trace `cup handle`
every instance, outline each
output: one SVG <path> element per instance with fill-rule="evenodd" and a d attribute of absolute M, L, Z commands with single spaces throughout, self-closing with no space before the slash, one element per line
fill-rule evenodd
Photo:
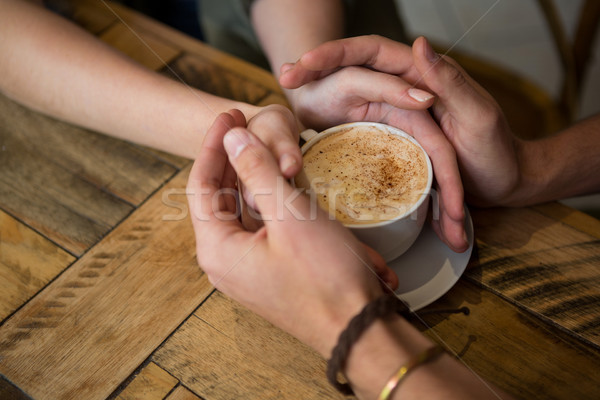
<path fill-rule="evenodd" d="M 318 134 L 318 132 L 312 129 L 307 129 L 300 133 L 301 138 L 305 141 L 308 141 Z"/>

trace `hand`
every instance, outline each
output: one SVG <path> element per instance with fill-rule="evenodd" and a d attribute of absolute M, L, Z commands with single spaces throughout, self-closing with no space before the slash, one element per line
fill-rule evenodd
<path fill-rule="evenodd" d="M 386 112 L 389 107 L 381 114 L 377 114 L 377 108 L 389 106 L 406 109 L 419 109 L 424 110 L 432 105 L 434 100 L 431 94 L 415 87 L 412 83 L 419 79 L 419 73 L 413 64 L 411 47 L 404 45 L 396 46 L 393 60 L 382 60 L 368 57 L 374 54 L 381 40 L 389 40 L 374 35 L 327 42 L 306 53 L 295 64 L 289 63 L 281 65 L 279 82 L 285 89 L 298 89 L 292 95 L 296 113 L 302 122 L 314 128 L 325 128 L 332 125 L 325 119 L 323 110 L 348 123 L 348 115 L 352 118 L 365 118 L 370 110 L 372 117 L 378 117 Z M 313 95 L 304 94 L 304 90 Z M 321 117 L 321 121 L 312 119 Z"/>
<path fill-rule="evenodd" d="M 501 205 L 509 205 L 520 181 L 519 163 L 517 157 L 518 140 L 514 136 L 500 107 L 490 94 L 478 84 L 451 58 L 437 55 L 424 37 L 419 37 L 413 45 L 413 54 L 415 65 L 423 78 L 423 82 L 440 98 L 433 109 L 434 117 L 452 144 L 457 154 L 467 198 L 472 204 L 480 206 Z"/>
<path fill-rule="evenodd" d="M 311 207 L 308 197 L 299 195 L 283 178 L 272 154 L 259 139 L 246 129 L 243 115 L 236 109 L 227 114 L 221 114 L 209 130 L 189 177 L 190 208 L 197 241 L 198 262 L 216 288 L 314 348 L 322 354 L 328 356 L 339 334 L 349 321 L 369 301 L 383 293 L 378 274 L 392 288 L 397 287 L 397 277 L 376 253 L 367 251 L 348 230 L 316 206 Z M 239 222 L 234 198 L 226 195 L 235 187 L 236 171 L 241 181 L 252 195 L 257 208 L 265 220 L 265 225 L 255 233 L 245 231 Z"/>
<path fill-rule="evenodd" d="M 369 36 L 328 42 L 307 53 L 294 65 L 288 64 L 283 66 L 280 81 L 283 87 L 292 88 L 305 85 L 297 98 L 320 99 L 316 104 L 327 100 L 329 107 L 320 112 L 318 108 L 303 111 L 304 118 L 313 123 L 331 125 L 357 120 L 377 121 L 393 125 L 410 133 L 420 142 L 431 158 L 436 179 L 436 192 L 439 196 L 439 218 L 433 220 L 433 227 L 443 241 L 455 251 L 465 251 L 468 247 L 464 225 L 463 190 L 455 154 L 453 147 L 429 114 L 418 108 L 425 108 L 432 104 L 433 98 L 420 103 L 410 97 L 410 93 L 419 90 L 411 83 L 418 79 L 419 73 L 414 65 L 410 47 L 389 41 L 397 45 L 394 59 L 380 59 L 376 51 L 379 46 L 379 40 L 388 40 L 375 36 Z M 318 119 L 315 115 L 328 115 Z M 339 115 L 330 109 L 341 111 Z M 350 66 L 363 65 L 369 68 Z M 419 96 L 428 92 L 419 91 Z"/>
<path fill-rule="evenodd" d="M 425 110 L 433 104 L 434 96 L 428 92 L 413 87 L 398 76 L 382 73 L 361 67 L 347 67 L 299 87 L 292 81 L 302 69 L 296 68 L 293 73 L 285 73 L 292 68 L 291 64 L 287 64 L 282 67 L 282 75 L 280 81 L 283 87 L 296 88 L 296 90 L 287 92 L 293 106 L 296 116 L 305 127 L 320 130 L 344 123 L 358 121 L 374 121 L 381 122 L 395 108 L 414 110 Z"/>
<path fill-rule="evenodd" d="M 436 55 L 424 38 L 417 38 L 410 52 L 410 47 L 378 36 L 367 36 L 326 43 L 307 53 L 293 66 L 284 66 L 286 73 L 280 78 L 281 84 L 290 89 L 322 78 L 344 66 L 363 65 L 380 72 L 399 76 L 416 87 L 430 91 L 439 97 L 433 107 L 434 117 L 456 152 L 468 202 L 479 206 L 509 204 L 519 180 L 519 173 L 516 148 L 519 144 L 512 134 L 499 106 L 489 94 L 471 78 L 449 57 Z M 448 198 L 442 192 L 442 200 Z M 436 157 L 432 155 L 434 163 Z"/>
<path fill-rule="evenodd" d="M 297 121 L 290 110 L 283 106 L 274 104 L 262 108 L 248 123 L 248 128 L 256 133 L 263 143 L 267 146 L 278 161 L 279 167 L 284 177 L 291 178 L 299 172 L 302 166 L 302 155 L 299 146 L 299 130 Z"/>

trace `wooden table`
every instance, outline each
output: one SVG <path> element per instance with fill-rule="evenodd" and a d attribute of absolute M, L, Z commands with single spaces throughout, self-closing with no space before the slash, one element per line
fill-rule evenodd
<path fill-rule="evenodd" d="M 324 380 L 325 361 L 313 351 L 213 289 L 196 263 L 193 236 L 184 191 L 191 161 L 164 154 L 81 129 L 41 115 L 0 96 L 0 399 L 9 399 L 225 399 L 317 399 L 340 398 Z M 600 399 L 600 221 L 554 202 L 530 208 L 471 210 L 475 226 L 476 248 L 466 273 L 452 289 L 431 307 L 469 307 L 471 315 L 424 316 L 423 333 L 443 344 L 475 372 L 520 398 Z M 271 75 L 122 7 L 90 0 L 76 2 L 71 18 L 98 37 L 158 72 L 170 75 L 209 92 L 261 105 L 285 100 Z"/>

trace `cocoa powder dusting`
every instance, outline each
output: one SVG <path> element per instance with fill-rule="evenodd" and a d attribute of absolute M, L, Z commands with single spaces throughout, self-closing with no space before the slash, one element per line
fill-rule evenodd
<path fill-rule="evenodd" d="M 345 223 L 369 223 L 389 219 L 403 213 L 417 201 L 424 192 L 428 178 L 426 160 L 420 149 L 408 140 L 373 127 L 353 127 L 332 135 L 315 144 L 304 156 L 304 171 L 301 179 L 296 179 L 298 186 L 306 188 L 312 187 L 318 194 L 317 198 L 321 207 L 335 213 L 337 219 Z"/>

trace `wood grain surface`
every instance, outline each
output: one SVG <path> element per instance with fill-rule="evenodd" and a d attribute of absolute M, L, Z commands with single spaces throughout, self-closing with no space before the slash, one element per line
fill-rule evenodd
<path fill-rule="evenodd" d="M 173 47 L 138 26 L 132 26 L 119 22 L 108 29 L 99 36 L 102 40 L 134 60 L 152 70 L 158 70 L 166 65 L 178 56 L 182 52 L 177 48 Z"/>
<path fill-rule="evenodd" d="M 180 57 L 162 69 L 165 75 L 206 92 L 214 94 L 222 97 L 241 101 L 252 104 L 256 104 L 269 95 L 270 91 L 263 86 L 252 82 L 245 82 L 244 79 L 235 73 L 223 70 L 205 58 L 201 56 L 193 54 L 187 54 Z"/>
<path fill-rule="evenodd" d="M 45 3 L 49 4 L 53 10 L 76 23 L 89 32 L 97 36 L 103 32 L 104 30 L 118 21 L 118 15 L 110 10 L 111 3 L 97 0 L 46 0 Z"/>
<path fill-rule="evenodd" d="M 531 209 L 508 209 L 474 210 L 473 216 L 478 247 L 476 267 L 469 269 L 466 276 L 516 305 L 557 326 L 600 349 L 600 315 L 595 311 L 600 303 L 600 239 L 583 232 Z"/>
<path fill-rule="evenodd" d="M 117 3 L 109 1 L 101 1 L 102 5 L 98 5 L 96 0 L 68 0 L 74 8 L 72 12 L 78 22 L 85 27 L 86 21 L 95 20 L 99 15 L 103 19 L 117 18 L 118 24 L 123 24 L 131 29 L 138 36 L 145 41 L 147 37 L 151 37 L 172 48 L 181 50 L 186 54 L 200 56 L 214 65 L 218 65 L 222 71 L 229 71 L 242 78 L 245 83 L 251 82 L 256 83 L 271 92 L 281 94 L 281 89 L 276 80 L 270 72 L 231 55 L 227 54 L 183 33 L 145 16 Z M 142 42 L 138 40 L 138 44 L 145 47 Z"/>
<path fill-rule="evenodd" d="M 600 239 L 600 221 L 592 216 L 567 206 L 558 202 L 550 202 L 533 206 L 532 208 L 541 213 L 551 218 L 570 226 L 575 229 L 585 233 L 598 239 Z"/>
<path fill-rule="evenodd" d="M 162 400 L 179 384 L 177 379 L 154 363 L 151 362 L 141 370 L 129 384 L 116 397 L 117 400 Z"/>
<path fill-rule="evenodd" d="M 187 387 L 204 399 L 211 400 L 241 398 L 272 399 L 339 399 L 344 398 L 330 386 L 325 377 L 325 360 L 311 349 L 220 293 L 216 291 L 156 353 L 153 358 L 156 363 L 173 374 Z"/>
<path fill-rule="evenodd" d="M 2 321 L 33 296 L 73 262 L 75 258 L 59 247 L 4 212 L 0 211 L 0 292 L 2 296 L 0 303 L 0 321 Z"/>
<path fill-rule="evenodd" d="M 70 398 L 103 399 L 115 390 L 209 294 L 212 288 L 198 266 L 195 257 L 195 242 L 189 219 L 164 221 L 163 217 L 172 213 L 171 209 L 163 203 L 163 191 L 185 188 L 187 170 L 182 172 L 86 254 L 7 321 L 0 330 L 0 374 L 9 377 L 12 382 L 36 399 Z"/>
<path fill-rule="evenodd" d="M 183 386 L 179 386 L 164 400 L 202 400 L 192 392 L 188 389 Z"/>
<path fill-rule="evenodd" d="M 0 199 L 3 209 L 75 255 L 80 255 L 95 243 L 162 184 L 174 175 L 176 169 L 134 145 L 61 122 L 32 111 L 0 95 L 0 138 L 4 150 L 0 159 Z"/>
<path fill-rule="evenodd" d="M 471 370 L 517 398 L 524 399 L 596 399 L 600 385 L 600 352 L 592 347 L 586 346 L 572 336 L 544 322 L 528 311 L 520 309 L 502 298 L 462 278 L 447 294 L 425 310 L 469 307 L 470 315 L 426 315 L 412 320 L 431 339 L 443 345 Z"/>

